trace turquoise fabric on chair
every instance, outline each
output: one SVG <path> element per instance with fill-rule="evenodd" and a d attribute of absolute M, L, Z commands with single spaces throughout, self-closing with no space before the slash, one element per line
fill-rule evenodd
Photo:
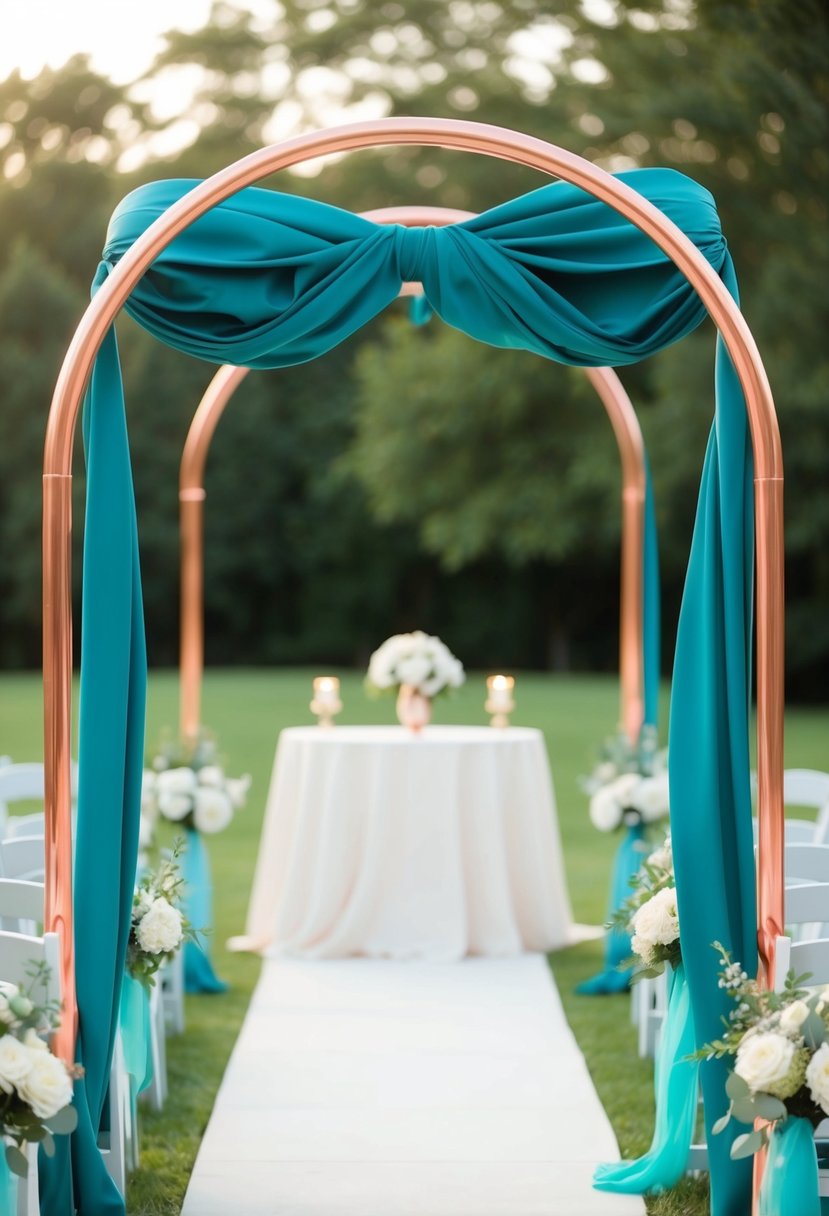
<path fill-rule="evenodd" d="M 422 230 L 380 226 L 330 206 L 255 188 L 243 190 L 199 219 L 169 245 L 135 287 L 126 309 L 160 340 L 201 359 L 263 368 L 302 363 L 334 347 L 395 300 L 402 280 L 421 281 L 429 305 L 444 321 L 491 345 L 526 349 L 573 365 L 620 365 L 643 359 L 693 330 L 706 312 L 684 277 L 652 242 L 610 208 L 566 183 L 555 182 L 458 225 Z M 707 867 L 705 916 L 697 925 L 692 911 L 702 897 L 689 862 L 679 866 L 684 949 L 697 1033 L 704 1040 L 722 1002 L 711 979 L 714 936 L 752 965 L 744 937 L 753 917 L 751 820 L 741 791 L 748 789 L 747 732 L 747 678 L 750 518 L 743 518 L 751 480 L 744 405 L 737 384 L 720 370 L 716 424 L 702 489 L 707 527 L 695 537 L 674 686 L 671 765 L 677 752 L 674 829 L 680 844 L 697 834 L 710 860 L 712 842 L 724 846 L 719 886 Z M 140 632 L 133 529 L 119 532 L 117 559 L 106 572 L 109 620 L 101 625 L 115 643 L 120 695 L 134 710 L 115 732 L 107 717 L 112 699 L 86 698 L 87 758 L 86 795 L 79 800 L 79 831 L 96 866 L 106 857 L 120 874 L 106 897 L 122 916 L 126 871 L 133 882 L 142 745 L 136 632 Z M 645 169 L 620 175 L 684 230 L 731 287 L 730 263 L 713 200 L 708 192 L 673 170 Z M 100 1037 L 87 1087 L 91 1120 L 99 1110 L 100 1064 L 111 1046 L 122 963 L 120 921 L 107 938 L 105 967 L 90 967 L 80 993 L 84 1057 L 93 1025 Z M 192 187 L 192 181 L 148 183 L 125 198 L 114 213 L 100 273 L 105 275 L 154 219 Z M 91 414 L 123 419 L 122 389 L 109 338 L 91 388 Z M 713 1166 L 715 1216 L 744 1216 L 747 1206 L 744 1173 L 719 1156 Z M 123 824 L 110 814 L 99 840 L 89 784 L 95 762 L 113 773 L 109 799 L 126 807 Z M 89 487 L 86 550 L 112 548 L 89 521 L 107 514 L 109 497 L 125 500 L 128 471 L 114 485 Z M 714 1118 L 724 1109 L 721 1086 L 712 1073 L 707 1093 Z M 89 959 L 91 926 L 83 914 L 78 921 L 78 949 Z M 85 650 L 84 665 L 101 665 L 107 643 Z M 86 683 L 113 691 L 113 677 L 101 670 Z M 79 1206 L 84 1216 L 109 1212 L 84 1195 Z M 90 601 L 101 589 L 91 577 L 85 591 L 85 634 Z M 90 1151 L 90 1139 L 76 1136 L 75 1159 Z M 729 775 L 712 788 L 710 777 L 717 771 Z M 702 766 L 688 763 L 696 752 L 707 758 Z M 68 1209 L 54 1205 L 48 1216 L 63 1216 Z M 84 1190 L 86 1166 L 75 1170 Z M 709 609 L 702 625 L 696 618 L 700 607 Z"/>

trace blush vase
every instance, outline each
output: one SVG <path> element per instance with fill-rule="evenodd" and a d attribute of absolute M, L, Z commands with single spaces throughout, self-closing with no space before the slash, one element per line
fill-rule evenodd
<path fill-rule="evenodd" d="M 413 733 L 418 733 L 430 722 L 432 713 L 432 700 L 420 692 L 413 685 L 401 684 L 395 706 L 399 723 Z"/>

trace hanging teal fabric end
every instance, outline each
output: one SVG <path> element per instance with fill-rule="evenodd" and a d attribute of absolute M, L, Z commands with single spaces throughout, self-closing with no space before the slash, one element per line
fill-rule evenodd
<path fill-rule="evenodd" d="M 212 929 L 212 885 L 207 851 L 200 833 L 191 829 L 187 829 L 187 844 L 182 859 L 182 873 L 184 880 L 183 912 L 196 932 L 196 940 L 185 942 L 184 953 L 185 989 L 187 993 L 221 993 L 227 990 L 228 985 L 215 974 L 209 954 L 209 940 L 207 936 Z"/>
<path fill-rule="evenodd" d="M 3 1144 L 0 1148 L 0 1216 L 13 1216 L 17 1211 L 17 1179 L 11 1172 L 7 1163 Z"/>
<path fill-rule="evenodd" d="M 629 969 L 621 969 L 623 964 L 631 955 L 631 940 L 628 932 L 615 928 L 608 931 L 605 937 L 604 969 L 596 975 L 578 985 L 575 992 L 584 995 L 603 995 L 627 991 L 630 987 L 631 973 Z M 644 828 L 641 822 L 626 828 L 616 852 L 612 874 L 609 907 L 609 917 L 613 916 L 631 892 L 631 880 L 641 868 L 645 853 L 643 842 Z"/>
<path fill-rule="evenodd" d="M 416 326 L 422 326 L 428 323 L 434 314 L 432 308 L 424 293 L 411 298 L 409 313 L 409 318 L 412 324 Z"/>
<path fill-rule="evenodd" d="M 126 1070 L 131 1080 L 130 1088 L 136 1097 L 148 1087 L 153 1078 L 153 1066 L 151 1045 L 150 996 L 148 990 L 128 973 L 124 978 L 121 997 L 119 1024 Z"/>
<path fill-rule="evenodd" d="M 697 1110 L 698 1064 L 687 1057 L 695 1050 L 694 1026 L 689 992 L 683 965 L 679 964 L 671 977 L 669 1002 L 655 1064 L 655 1094 L 656 1104 L 655 1127 L 651 1146 L 644 1156 L 634 1161 L 600 1164 L 594 1174 L 594 1187 L 599 1190 L 617 1193 L 640 1194 L 665 1190 L 676 1184 L 686 1170 Z"/>
<path fill-rule="evenodd" d="M 806 1118 L 787 1118 L 771 1131 L 759 1203 L 759 1216 L 821 1216 L 821 1202 L 818 1190 L 818 1166 L 812 1125 Z"/>

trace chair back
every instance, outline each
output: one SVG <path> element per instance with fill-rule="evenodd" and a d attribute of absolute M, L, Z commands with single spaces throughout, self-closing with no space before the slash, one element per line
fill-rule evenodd
<path fill-rule="evenodd" d="M 44 836 L 33 836 L 15 837 L 0 841 L 0 877 L 37 882 L 43 882 L 45 873 L 45 847 Z"/>
<path fill-rule="evenodd" d="M 48 981 L 44 992 L 36 989 L 33 995 L 39 1004 L 44 1000 L 61 1003 L 59 939 L 57 934 L 47 933 L 41 937 L 4 931 L 0 931 L 0 980 L 12 983 L 28 990 L 31 986 L 33 965 L 44 963 L 49 967 Z"/>
<path fill-rule="evenodd" d="M 822 844 L 786 843 L 784 853 L 784 870 L 787 886 L 791 880 L 817 883 L 829 882 L 829 845 Z"/>
<path fill-rule="evenodd" d="M 32 881 L 0 878 L 0 918 L 9 918 L 42 924 L 44 913 L 44 884 Z"/>

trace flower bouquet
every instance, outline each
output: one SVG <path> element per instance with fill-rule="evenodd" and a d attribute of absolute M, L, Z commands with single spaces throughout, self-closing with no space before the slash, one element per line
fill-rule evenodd
<path fill-rule="evenodd" d="M 79 1068 L 70 1069 L 52 1053 L 42 1037 L 54 1031 L 60 1023 L 59 1010 L 55 1003 L 38 1003 L 34 996 L 36 988 L 48 986 L 48 968 L 33 963 L 30 985 L 22 989 L 14 984 L 0 982 L 0 1132 L 5 1142 L 5 1158 L 11 1172 L 25 1178 L 29 1172 L 25 1149 L 30 1142 L 40 1144 L 48 1156 L 54 1155 L 54 1134 L 70 1134 L 77 1126 L 77 1114 L 72 1104 L 73 1078 L 82 1074 Z"/>
<path fill-rule="evenodd" d="M 212 888 L 207 851 L 202 836 L 218 833 L 229 825 L 236 811 L 244 805 L 250 785 L 250 777 L 228 778 L 217 761 L 215 741 L 203 730 L 194 741 L 182 742 L 170 741 L 163 745 L 145 773 L 142 794 L 142 819 L 145 823 L 143 840 L 151 839 L 157 822 L 162 819 L 181 825 L 186 831 L 187 846 L 182 857 L 184 880 L 184 910 L 188 921 L 199 926 L 198 935 L 208 931 L 212 924 Z M 214 974 L 205 938 L 196 936 L 185 944 L 185 985 L 188 992 L 223 992 L 227 986 Z"/>
<path fill-rule="evenodd" d="M 134 894 L 131 926 L 127 954 L 127 970 L 131 977 L 147 987 L 153 986 L 155 974 L 164 962 L 171 960 L 185 940 L 194 940 L 195 934 L 181 910 L 184 882 L 177 863 L 181 845 L 177 842 L 171 858 L 163 860 L 155 872 L 144 872 Z"/>
<path fill-rule="evenodd" d="M 638 873 L 632 881 L 633 892 L 617 911 L 611 921 L 611 927 L 632 931 L 631 944 L 633 955 L 629 961 L 635 969 L 634 979 L 652 978 L 663 973 L 666 965 L 676 968 L 681 960 L 679 921 L 670 835 L 664 843 L 647 857 Z"/>
<path fill-rule="evenodd" d="M 723 1037 L 705 1045 L 698 1055 L 705 1058 L 732 1056 L 735 1063 L 725 1086 L 730 1108 L 712 1127 L 715 1134 L 723 1131 L 733 1118 L 750 1128 L 734 1139 L 730 1154 L 735 1159 L 751 1155 L 767 1144 L 769 1149 L 760 1199 L 760 1216 L 817 1216 L 820 1210 L 814 1130 L 829 1114 L 829 985 L 812 992 L 803 986 L 808 976 L 796 977 L 790 970 L 781 993 L 762 989 L 720 943 L 714 943 L 722 959 L 719 984 L 734 1002 Z"/>
<path fill-rule="evenodd" d="M 387 639 L 371 656 L 365 682 L 366 690 L 375 695 L 397 691 L 397 712 L 400 722 L 415 732 L 427 724 L 431 717 L 432 700 L 437 696 L 461 685 L 465 678 L 463 666 L 440 639 L 420 631 L 396 635 Z"/>
<path fill-rule="evenodd" d="M 629 986 L 629 978 L 618 969 L 630 953 L 630 938 L 626 928 L 617 923 L 616 913 L 627 898 L 629 884 L 639 870 L 646 847 L 644 837 L 653 825 L 666 817 L 669 811 L 667 752 L 658 750 L 656 728 L 647 724 L 642 727 L 638 744 L 634 746 L 623 733 L 605 741 L 601 763 L 580 783 L 590 797 L 589 812 L 594 827 L 607 834 L 624 828 L 614 857 L 609 898 L 609 915 L 613 922 L 605 940 L 605 964 L 602 971 L 579 985 L 578 992 L 594 996 L 617 992 Z"/>

